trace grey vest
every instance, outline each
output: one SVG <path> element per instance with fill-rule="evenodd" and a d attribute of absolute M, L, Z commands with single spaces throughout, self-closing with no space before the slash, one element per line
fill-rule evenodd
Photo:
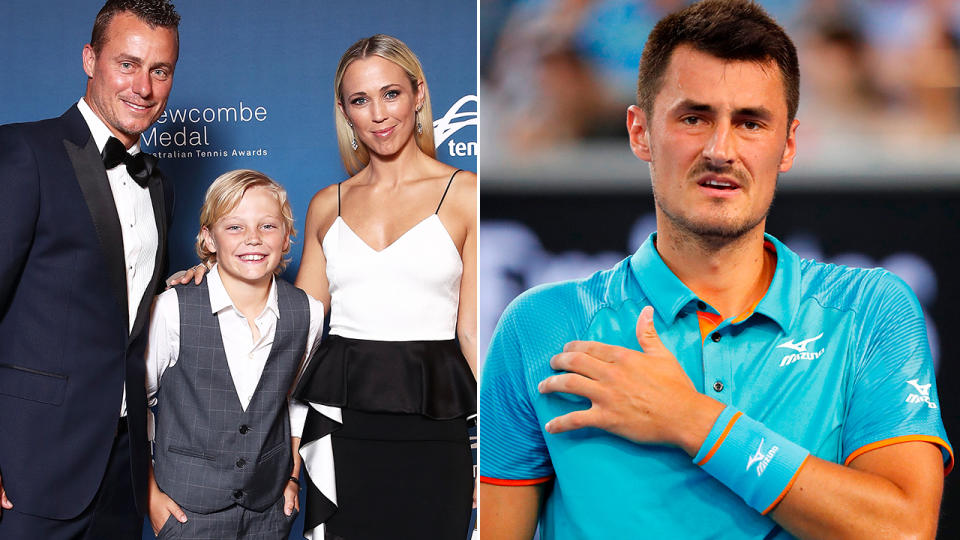
<path fill-rule="evenodd" d="M 155 477 L 160 488 L 182 507 L 197 513 L 210 513 L 236 504 L 261 512 L 281 496 L 292 469 L 291 438 L 286 398 L 305 352 L 310 320 L 309 304 L 304 292 L 283 280 L 276 279 L 279 314 L 274 341 L 256 390 L 246 410 L 242 409 L 226 360 L 218 318 L 212 313 L 206 279 L 200 286 L 177 286 L 180 315 L 180 350 L 177 363 L 163 373 L 158 392 L 159 405 L 154 456 Z"/>

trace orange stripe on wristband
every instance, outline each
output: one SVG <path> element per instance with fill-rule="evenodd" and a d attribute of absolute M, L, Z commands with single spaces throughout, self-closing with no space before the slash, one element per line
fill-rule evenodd
<path fill-rule="evenodd" d="M 738 419 L 742 416 L 742 412 L 738 411 L 728 422 L 724 429 L 717 440 L 703 459 L 696 464 L 701 467 L 711 459 L 727 436 Z"/>
<path fill-rule="evenodd" d="M 522 486 L 535 485 L 547 482 L 553 478 L 553 476 L 531 479 L 500 479 L 483 476 L 479 476 L 480 482 L 488 484 L 503 486 Z"/>

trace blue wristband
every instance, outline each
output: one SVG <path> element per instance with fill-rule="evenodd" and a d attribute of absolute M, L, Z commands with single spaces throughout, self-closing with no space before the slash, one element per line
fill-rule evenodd
<path fill-rule="evenodd" d="M 733 408 L 728 406 L 719 416 L 693 461 L 705 471 L 724 484 L 740 497 L 751 507 L 764 514 L 768 513 L 788 491 L 804 462 L 809 455 L 808 451 Z"/>

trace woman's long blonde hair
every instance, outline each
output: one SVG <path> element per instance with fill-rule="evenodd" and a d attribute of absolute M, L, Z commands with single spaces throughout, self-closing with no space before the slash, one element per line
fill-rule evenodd
<path fill-rule="evenodd" d="M 372 56 L 379 56 L 396 64 L 404 70 L 412 86 L 412 90 L 416 95 L 418 83 L 423 82 L 424 101 L 417 117 L 422 126 L 422 133 L 413 133 L 419 149 L 434 159 L 436 155 L 434 140 L 432 109 L 429 92 L 421 64 L 416 55 L 400 39 L 384 34 L 377 34 L 357 41 L 341 57 L 335 76 L 335 93 L 334 114 L 339 150 L 344 167 L 350 175 L 354 175 L 369 163 L 369 151 L 362 141 L 357 138 L 358 149 L 354 151 L 351 144 L 355 137 L 353 130 L 345 114 L 340 110 L 340 105 L 347 106 L 343 103 L 342 88 L 343 78 L 346 70 L 354 61 Z"/>

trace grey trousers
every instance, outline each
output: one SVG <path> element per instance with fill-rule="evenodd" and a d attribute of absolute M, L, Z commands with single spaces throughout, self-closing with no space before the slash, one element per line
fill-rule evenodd
<path fill-rule="evenodd" d="M 283 512 L 284 500 L 282 494 L 277 501 L 262 512 L 256 512 L 237 505 L 209 514 L 199 514 L 183 509 L 187 516 L 187 522 L 181 524 L 171 515 L 158 533 L 157 539 L 206 540 L 286 540 L 298 513 L 296 509 L 290 517 Z"/>

